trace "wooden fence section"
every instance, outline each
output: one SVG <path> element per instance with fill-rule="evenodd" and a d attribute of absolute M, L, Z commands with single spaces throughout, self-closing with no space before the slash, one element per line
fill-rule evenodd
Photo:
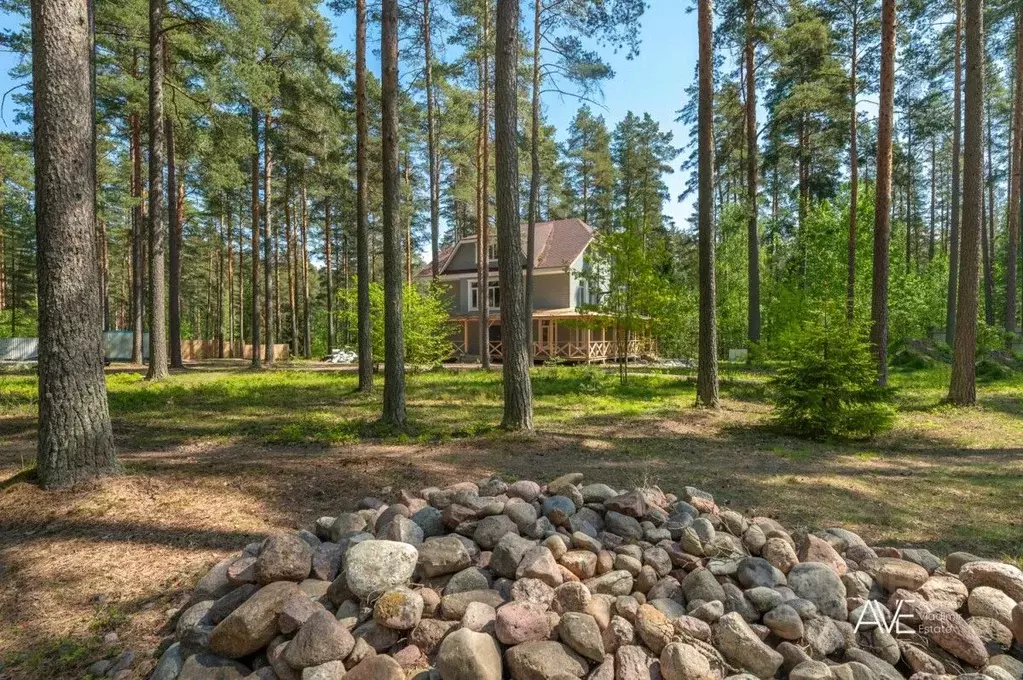
<path fill-rule="evenodd" d="M 182 360 L 187 361 L 195 361 L 220 358 L 218 350 L 218 344 L 216 340 L 182 340 Z M 252 344 L 241 346 L 237 345 L 230 347 L 225 341 L 224 345 L 223 358 L 233 358 L 252 359 Z M 274 344 L 274 359 L 284 361 L 290 359 L 290 349 L 288 344 Z M 260 351 L 262 357 L 264 350 L 261 346 Z"/>

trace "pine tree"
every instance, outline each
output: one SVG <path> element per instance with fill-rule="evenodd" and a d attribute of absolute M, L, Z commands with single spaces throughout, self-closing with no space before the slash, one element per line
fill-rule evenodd
<path fill-rule="evenodd" d="M 519 50 L 518 25 L 518 2 L 498 2 L 496 24 L 495 79 L 495 161 L 496 215 L 498 259 L 504 272 L 518 272 L 522 270 L 521 238 L 519 216 L 519 187 L 517 137 L 517 66 Z M 503 427 L 510 430 L 533 430 L 532 387 L 529 371 L 531 354 L 528 344 L 530 340 L 529 319 L 525 315 L 523 279 L 516 275 L 500 277 L 501 336 L 502 346 L 504 401 Z M 486 297 L 486 288 L 480 290 L 480 297 Z"/>
<path fill-rule="evenodd" d="M 87 478 L 117 471 L 103 366 L 102 312 L 99 299 L 92 293 L 100 287 L 94 258 L 98 250 L 94 220 L 96 166 L 91 58 L 91 18 L 84 3 L 61 0 L 33 0 L 32 5 L 32 67 L 36 184 L 36 227 L 38 236 L 39 334 L 39 413 L 37 471 L 40 484 L 46 488 L 70 485 Z"/>
<path fill-rule="evenodd" d="M 698 40 L 699 44 L 698 79 L 699 83 L 698 120 L 699 187 L 698 194 L 699 280 L 699 344 L 697 386 L 697 405 L 709 408 L 719 408 L 717 365 L 714 235 L 713 212 L 714 193 L 713 72 L 713 13 L 712 0 L 698 0 Z"/>
<path fill-rule="evenodd" d="M 965 104 L 963 210 L 960 249 L 960 269 L 958 283 L 958 299 L 952 374 L 948 398 L 951 403 L 958 405 L 972 405 L 976 403 L 976 365 L 975 360 L 977 341 L 976 331 L 978 298 L 978 256 L 979 236 L 982 229 L 983 190 L 984 68 L 984 21 L 982 0 L 965 0 L 965 39 L 966 55 Z"/>

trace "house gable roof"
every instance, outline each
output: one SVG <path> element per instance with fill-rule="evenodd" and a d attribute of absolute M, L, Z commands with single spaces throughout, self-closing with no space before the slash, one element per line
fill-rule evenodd
<path fill-rule="evenodd" d="M 576 261 L 593 239 L 593 229 L 579 218 L 568 219 L 536 223 L 535 231 L 535 246 L 534 269 L 564 269 Z M 475 248 L 476 236 L 469 236 L 441 251 L 438 258 L 440 264 L 439 273 L 444 274 L 454 274 L 475 271 L 476 267 L 467 268 L 463 267 L 449 268 L 452 263 L 459 248 Z M 522 225 L 522 247 L 525 252 L 527 237 L 527 225 Z M 429 264 L 420 271 L 419 276 L 428 276 L 433 272 Z"/>

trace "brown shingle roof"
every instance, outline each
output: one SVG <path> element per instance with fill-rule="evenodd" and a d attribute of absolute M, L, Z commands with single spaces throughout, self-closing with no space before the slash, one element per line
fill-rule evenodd
<path fill-rule="evenodd" d="M 536 223 L 534 269 L 563 269 L 571 265 L 585 249 L 593 237 L 593 230 L 579 218 L 560 220 Z M 468 242 L 456 244 L 443 250 L 439 255 L 440 273 L 455 273 L 467 271 L 475 271 L 475 267 L 471 269 L 446 270 L 459 246 L 475 242 L 475 237 L 469 237 Z M 522 225 L 522 247 L 525 252 L 527 236 L 527 225 Z M 419 276 L 430 275 L 431 269 L 429 264 L 420 272 Z"/>

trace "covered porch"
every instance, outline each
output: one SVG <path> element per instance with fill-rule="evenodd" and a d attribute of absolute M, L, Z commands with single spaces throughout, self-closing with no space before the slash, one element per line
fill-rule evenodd
<path fill-rule="evenodd" d="M 616 362 L 656 356 L 657 350 L 656 342 L 646 327 L 629 333 L 612 318 L 580 313 L 573 309 L 535 310 L 531 321 L 534 359 L 539 362 L 558 361 L 573 363 L 591 363 Z M 453 317 L 458 329 L 452 336 L 452 360 L 478 360 L 480 355 L 479 315 L 472 314 Z M 487 350 L 492 361 L 500 361 L 502 357 L 500 325 L 501 321 L 499 314 L 489 316 Z"/>

